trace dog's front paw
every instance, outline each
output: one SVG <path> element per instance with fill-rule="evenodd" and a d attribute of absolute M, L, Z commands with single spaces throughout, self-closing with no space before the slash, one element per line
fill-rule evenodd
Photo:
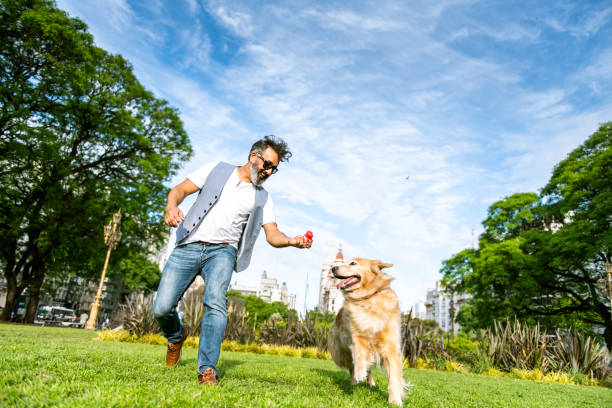
<path fill-rule="evenodd" d="M 367 371 L 365 370 L 358 370 L 360 371 L 355 371 L 355 373 L 353 379 L 354 382 L 352 383 L 355 384 L 360 383 L 366 380 L 367 376 Z"/>
<path fill-rule="evenodd" d="M 397 406 L 402 406 L 403 404 L 402 399 L 398 397 L 393 397 L 393 399 L 390 395 L 388 402 L 389 400 L 389 403 L 399 405 Z"/>

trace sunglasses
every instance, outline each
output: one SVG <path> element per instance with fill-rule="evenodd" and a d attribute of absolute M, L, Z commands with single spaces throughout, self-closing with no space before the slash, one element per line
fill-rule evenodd
<path fill-rule="evenodd" d="M 271 170 L 271 174 L 275 174 L 278 170 L 277 166 L 274 166 L 271 162 L 264 159 L 260 153 L 256 153 L 257 157 L 262 160 L 263 164 L 263 169 L 266 170 Z"/>

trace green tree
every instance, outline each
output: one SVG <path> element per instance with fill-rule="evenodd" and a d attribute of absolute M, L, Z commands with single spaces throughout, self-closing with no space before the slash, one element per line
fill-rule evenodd
<path fill-rule="evenodd" d="M 488 217 L 483 221 L 484 231 L 480 238 L 479 249 L 465 249 L 444 262 L 441 272 L 444 276 L 442 282 L 445 287 L 454 287 L 456 292 L 466 292 L 472 295 L 472 299 L 468 302 L 472 309 L 470 315 L 476 326 L 471 328 L 483 328 L 491 326 L 493 321 L 503 319 L 507 316 L 517 315 L 525 305 L 530 303 L 533 291 L 537 289 L 529 278 L 532 259 L 523 249 L 524 239 L 521 234 L 532 224 L 539 210 L 539 197 L 534 193 L 519 193 L 505 198 L 493 204 L 488 210 Z"/>
<path fill-rule="evenodd" d="M 443 261 L 443 265 L 442 272 L 444 276 L 442 283 L 445 292 L 450 298 L 450 303 L 449 312 L 451 320 L 451 333 L 455 334 L 455 323 L 458 319 L 459 314 L 455 302 L 455 294 L 460 293 L 464 291 L 464 285 L 461 277 L 465 275 L 472 268 L 471 261 L 474 253 L 474 249 L 467 249 L 462 251 L 449 260 Z M 459 322 L 463 326 L 464 323 Z"/>
<path fill-rule="evenodd" d="M 426 332 L 439 329 L 439 325 L 438 325 L 437 321 L 430 319 L 424 319 L 414 318 L 413 321 L 415 325 L 419 325 L 421 321 L 422 323 L 423 321 L 423 327 L 425 331 Z"/>
<path fill-rule="evenodd" d="M 541 192 L 542 199 L 546 204 L 546 218 L 556 224 L 555 231 L 543 239 L 541 265 L 545 272 L 544 286 L 552 295 L 552 301 L 536 311 L 545 316 L 570 315 L 578 315 L 583 322 L 605 327 L 604 336 L 609 350 L 612 350 L 612 318 L 610 308 L 610 298 L 602 294 L 598 289 L 597 279 L 607 279 L 604 265 L 612 261 L 612 122 L 605 123 L 590 137 L 555 167 L 551 179 Z"/>
<path fill-rule="evenodd" d="M 461 327 L 461 332 L 470 332 L 472 329 L 480 327 L 479 326 L 478 322 L 474 316 L 474 312 L 473 310 L 474 308 L 470 303 L 463 305 L 457 313 L 456 317 L 456 321 Z"/>
<path fill-rule="evenodd" d="M 473 297 L 459 314 L 458 319 L 477 328 L 490 326 L 493 320 L 513 316 L 529 321 L 539 321 L 546 326 L 597 326 L 605 328 L 604 336 L 609 349 L 612 349 L 612 325 L 609 300 L 598 291 L 597 280 L 605 277 L 604 264 L 611 261 L 612 185 L 612 124 L 608 122 L 557 165 L 549 182 L 541 191 L 539 196 L 533 193 L 519 193 L 494 203 L 489 209 L 477 250 L 464 250 L 442 264 L 443 283 L 453 285 L 461 291 L 470 293 Z"/>
<path fill-rule="evenodd" d="M 113 271 L 110 276 L 122 280 L 128 292 L 136 290 L 148 290 L 153 291 L 158 287 L 161 276 L 161 272 L 158 265 L 150 260 L 140 253 L 130 253 L 120 259 L 117 266 Z"/>
<path fill-rule="evenodd" d="M 124 237 L 111 259 L 111 274 L 123 257 L 144 256 L 158 248 L 168 231 L 161 221 L 167 189 L 164 185 L 191 153 L 191 147 L 177 112 L 164 101 L 157 99 L 138 82 L 129 63 L 118 55 L 112 55 L 95 46 L 82 21 L 69 17 L 49 0 L 0 0 L 0 182 L 3 187 L 0 191 L 0 265 L 7 283 L 7 300 L 0 319 L 9 319 L 16 298 L 27 288 L 29 300 L 25 320 L 33 320 L 44 278 L 62 272 L 87 277 L 100 276 L 105 248 L 102 241 L 102 227 L 119 207 L 124 215 L 121 225 Z"/>
<path fill-rule="evenodd" d="M 258 321 L 263 321 L 268 319 L 275 311 L 273 307 L 262 299 L 256 296 L 244 296 L 245 302 L 245 309 L 249 315 L 249 319 L 253 319 L 256 314 Z"/>
<path fill-rule="evenodd" d="M 318 311 L 314 310 L 308 311 L 308 313 L 309 319 L 317 319 L 318 322 L 326 323 L 330 323 L 330 324 L 335 320 L 336 314 L 334 313 L 328 312 L 322 313 Z"/>

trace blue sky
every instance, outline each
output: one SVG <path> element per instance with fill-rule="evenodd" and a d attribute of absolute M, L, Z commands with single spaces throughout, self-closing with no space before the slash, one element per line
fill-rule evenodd
<path fill-rule="evenodd" d="M 309 308 L 317 303 L 321 263 L 341 243 L 345 257 L 362 256 L 392 263 L 393 287 L 399 295 L 402 311 L 410 308 L 439 277 L 440 262 L 472 244 L 472 229 L 476 242 L 487 208 L 495 201 L 517 192 L 537 191 L 547 183 L 554 166 L 612 116 L 612 4 L 608 1 L 376 1 L 276 2 L 180 0 L 173 1 L 83 0 L 58 0 L 58 6 L 86 22 L 98 45 L 129 60 L 143 85 L 179 109 L 195 153 L 168 186 L 179 183 L 191 171 L 214 159 L 244 165 L 252 142 L 269 133 L 286 139 L 294 155 L 265 185 L 274 198 L 278 227 L 290 236 L 313 230 L 316 240 L 311 250 L 274 249 L 260 236 L 250 269 L 234 276 L 237 283 L 256 285 L 264 268 L 297 295 L 298 310 L 303 308 L 307 275 L 310 288 L 306 302 Z"/>

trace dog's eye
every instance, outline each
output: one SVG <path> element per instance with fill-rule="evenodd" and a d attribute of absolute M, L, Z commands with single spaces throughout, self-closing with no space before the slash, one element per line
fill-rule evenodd
<path fill-rule="evenodd" d="M 351 266 L 358 265 L 358 263 L 354 261 L 352 261 L 348 264 Z"/>

